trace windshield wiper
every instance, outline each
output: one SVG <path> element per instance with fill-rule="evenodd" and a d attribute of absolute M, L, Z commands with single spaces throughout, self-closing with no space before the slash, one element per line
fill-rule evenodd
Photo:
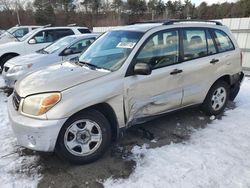
<path fill-rule="evenodd" d="M 36 52 L 43 54 L 48 54 L 48 52 L 43 49 L 41 49 Z"/>
<path fill-rule="evenodd" d="M 102 69 L 110 71 L 111 70 L 101 67 L 100 67 L 96 65 L 86 62 L 79 61 L 79 63 L 83 64 L 81 65 L 86 65 L 88 67 L 92 69 Z"/>

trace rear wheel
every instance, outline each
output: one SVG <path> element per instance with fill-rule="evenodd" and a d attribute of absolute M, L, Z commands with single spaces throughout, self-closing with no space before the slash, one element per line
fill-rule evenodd
<path fill-rule="evenodd" d="M 229 86 L 226 82 L 220 80 L 216 82 L 210 89 L 203 104 L 202 105 L 204 111 L 209 115 L 217 115 L 223 112 L 228 102 L 229 98 L 230 87 Z"/>
<path fill-rule="evenodd" d="M 89 110 L 79 114 L 75 117 L 71 118 L 65 123 L 60 132 L 58 137 L 56 149 L 56 153 L 61 157 L 66 160 L 73 163 L 79 164 L 83 164 L 91 162 L 96 160 L 102 156 L 105 152 L 109 145 L 111 140 L 111 130 L 110 125 L 108 121 L 103 114 L 95 110 Z"/>

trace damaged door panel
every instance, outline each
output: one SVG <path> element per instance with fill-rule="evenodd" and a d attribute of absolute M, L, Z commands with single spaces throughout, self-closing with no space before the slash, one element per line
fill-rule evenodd
<path fill-rule="evenodd" d="M 138 119 L 161 114 L 166 112 L 172 109 L 178 108 L 181 106 L 181 102 L 183 94 L 182 89 L 182 83 L 181 85 L 183 79 L 181 75 L 172 76 L 170 73 L 173 68 L 169 67 L 165 68 L 159 69 L 153 71 L 151 75 L 146 76 L 140 75 L 127 77 L 125 83 L 125 107 L 127 118 L 127 123 L 135 123 Z"/>

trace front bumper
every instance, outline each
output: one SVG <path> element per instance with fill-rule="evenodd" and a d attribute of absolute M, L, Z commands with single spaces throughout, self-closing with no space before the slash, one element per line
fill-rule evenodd
<path fill-rule="evenodd" d="M 10 88 L 14 88 L 15 82 L 22 77 L 25 73 L 11 74 L 6 73 L 3 69 L 2 74 L 3 78 L 5 82 L 5 85 Z"/>
<path fill-rule="evenodd" d="M 19 145 L 23 146 L 23 147 L 38 151 L 50 152 L 54 151 L 58 135 L 61 128 L 64 123 L 65 123 L 66 119 L 50 120 L 44 120 L 36 119 L 24 116 L 15 110 L 12 101 L 12 97 L 11 95 L 8 99 L 8 110 L 10 122 L 14 133 L 16 136 Z"/>

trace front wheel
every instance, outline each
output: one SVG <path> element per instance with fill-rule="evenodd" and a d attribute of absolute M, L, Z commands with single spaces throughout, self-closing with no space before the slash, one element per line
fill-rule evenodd
<path fill-rule="evenodd" d="M 211 87 L 202 105 L 203 110 L 209 115 L 217 115 L 223 112 L 227 104 L 229 99 L 229 95 L 230 89 L 229 85 L 225 82 L 221 80 L 219 80 Z"/>
<path fill-rule="evenodd" d="M 95 110 L 89 110 L 72 117 L 64 124 L 59 134 L 56 147 L 56 153 L 61 157 L 69 162 L 79 164 L 83 164 L 95 161 L 103 155 L 107 149 L 110 143 L 111 139 L 111 130 L 110 125 L 108 121 L 103 114 Z"/>

